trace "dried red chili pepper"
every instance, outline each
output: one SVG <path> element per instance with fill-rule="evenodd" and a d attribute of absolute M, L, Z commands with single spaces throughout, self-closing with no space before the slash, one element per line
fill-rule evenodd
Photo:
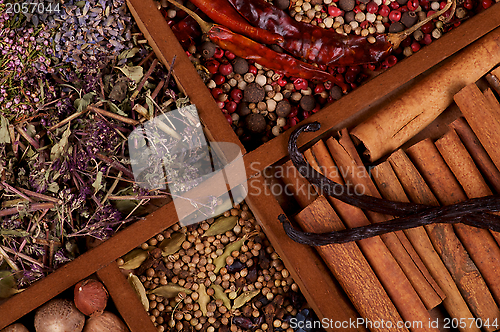
<path fill-rule="evenodd" d="M 366 37 L 354 35 L 342 35 L 331 29 L 325 29 L 309 24 L 297 21 L 283 11 L 263 0 L 228 0 L 236 9 L 239 13 L 253 25 L 280 35 L 285 38 L 285 42 L 278 45 L 296 57 L 322 65 L 345 66 L 357 65 L 378 62 L 383 59 L 407 37 L 422 25 L 441 15 L 449 9 L 452 3 L 448 2 L 445 8 L 406 30 L 396 34 L 376 34 Z M 202 12 L 207 9 L 201 7 Z"/>
<path fill-rule="evenodd" d="M 288 54 L 278 53 L 265 46 L 254 41 L 244 36 L 237 34 L 222 26 L 205 22 L 196 14 L 187 8 L 177 3 L 173 0 L 168 0 L 192 16 L 198 23 L 203 31 L 211 41 L 223 49 L 231 52 L 238 56 L 249 60 L 253 60 L 265 67 L 288 76 L 304 78 L 309 80 L 328 81 L 336 82 L 337 80 L 334 76 L 326 72 L 320 70 L 314 66 L 296 59 Z"/>
<path fill-rule="evenodd" d="M 210 1 L 206 0 L 191 0 L 189 1 L 199 8 L 203 8 L 203 12 L 211 19 L 215 22 L 222 23 L 232 31 L 243 35 L 265 44 L 272 44 L 282 42 L 284 41 L 283 37 L 275 33 L 250 25 L 234 8 L 230 3 L 225 0 L 214 0 Z"/>

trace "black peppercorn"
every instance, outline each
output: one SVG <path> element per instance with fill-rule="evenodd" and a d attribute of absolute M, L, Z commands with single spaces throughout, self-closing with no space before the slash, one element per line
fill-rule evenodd
<path fill-rule="evenodd" d="M 395 33 L 403 31 L 405 29 L 404 25 L 400 22 L 394 22 L 390 25 L 389 30 L 390 33 Z"/>
<path fill-rule="evenodd" d="M 355 5 L 355 0 L 340 0 L 339 3 L 339 8 L 345 11 L 346 12 L 351 11 L 354 9 Z"/>
<path fill-rule="evenodd" d="M 342 91 L 342 90 L 339 86 L 335 85 L 330 89 L 330 96 L 335 100 L 337 100 L 341 98 L 343 94 Z"/>

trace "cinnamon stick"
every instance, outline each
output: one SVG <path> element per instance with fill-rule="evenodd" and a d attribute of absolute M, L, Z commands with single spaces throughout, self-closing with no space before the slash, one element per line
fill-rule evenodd
<path fill-rule="evenodd" d="M 430 318 L 428 311 L 402 268 L 403 265 L 406 270 L 410 270 L 409 266 L 411 266 L 411 277 L 417 279 L 414 275 L 419 276 L 419 280 L 415 283 L 425 284 L 426 281 L 416 267 L 411 265 L 411 259 L 405 251 L 398 239 L 394 233 L 388 233 L 381 236 L 372 237 L 358 241 L 358 245 L 375 272 L 387 292 L 402 316 L 407 321 L 415 321 L 428 322 Z M 359 184 L 354 176 L 346 176 L 345 173 L 354 173 L 359 170 L 364 169 L 364 167 L 359 167 L 336 140 L 330 139 L 326 142 L 333 156 L 333 161 L 337 164 L 338 168 L 343 174 L 344 182 L 351 181 L 354 188 Z M 342 219 L 349 228 L 357 227 L 369 224 L 368 220 L 362 211 L 354 207 L 350 208 L 351 213 L 343 215 Z M 348 209 L 345 206 L 343 213 Z M 398 264 L 400 261 L 402 266 Z"/>
<path fill-rule="evenodd" d="M 364 154 L 370 161 L 374 161 L 396 149 L 428 125 L 452 103 L 454 94 L 467 85 L 475 82 L 492 68 L 500 62 L 500 29 L 496 29 L 448 60 L 431 74 L 425 77 L 398 95 L 369 119 L 355 127 L 350 133 L 364 145 L 365 150 Z"/>
<path fill-rule="evenodd" d="M 316 249 L 336 278 L 361 316 L 368 321 L 375 322 L 388 321 L 394 327 L 402 319 L 368 263 L 355 242 L 349 242 L 342 244 L 333 244 L 317 247 Z M 305 231 L 316 232 L 321 232 L 335 230 L 340 230 L 345 228 L 324 196 L 319 196 L 316 200 L 296 215 L 295 219 Z M 374 331 L 383 331 L 383 328 L 375 328 Z M 390 331 L 399 331 L 393 327 Z"/>
<path fill-rule="evenodd" d="M 449 250 L 444 247 L 442 259 L 450 259 L 443 256 L 451 256 L 454 263 L 447 266 L 458 285 L 463 287 L 462 292 L 467 290 L 465 298 L 475 316 L 485 321 L 490 320 L 500 319 L 500 312 L 480 272 L 487 273 L 487 269 L 491 267 L 483 262 L 484 256 L 489 256 L 487 250 L 494 250 L 491 245 L 497 246 L 490 234 L 486 231 L 461 224 L 456 224 L 454 228 L 462 243 L 452 234 L 446 237 L 447 245 L 454 242 L 453 250 Z M 466 199 L 462 190 L 453 175 L 440 155 L 436 147 L 430 139 L 426 139 L 409 148 L 408 152 L 414 163 L 436 197 L 443 204 L 452 204 Z M 494 258 L 490 256 L 489 263 L 499 265 L 495 254 Z M 489 237 L 488 245 L 483 245 L 482 236 Z"/>
<path fill-rule="evenodd" d="M 449 124 L 457 133 L 482 174 L 497 194 L 500 193 L 500 173 L 484 148 L 479 141 L 479 140 L 463 117 L 462 117 Z"/>
<path fill-rule="evenodd" d="M 443 264 L 447 267 L 447 271 L 444 271 L 437 260 L 422 256 L 437 282 L 446 295 L 443 304 L 450 316 L 457 319 L 475 320 L 465 300 L 461 295 L 460 290 L 465 290 L 468 284 L 457 275 L 455 266 L 460 264 L 463 261 L 468 261 L 466 256 L 463 260 L 461 258 L 466 254 L 460 243 L 456 237 L 451 226 L 447 224 L 434 224 L 425 226 L 425 227 L 434 247 L 427 250 L 435 249 L 442 259 Z M 400 150 L 396 150 L 388 159 L 399 180 L 410 200 L 414 202 L 438 205 L 437 199 L 436 199 L 419 173 L 406 154 Z M 480 331 L 480 329 L 474 326 L 465 328 L 459 326 L 460 331 Z M 453 255 L 455 244 L 459 250 L 460 256 Z M 473 267 L 471 270 L 473 276 L 478 275 Z M 402 195 L 401 191 L 398 195 Z"/>
<path fill-rule="evenodd" d="M 456 189 L 448 193 L 447 198 L 440 200 L 445 204 L 450 204 L 470 198 L 487 196 L 492 194 L 490 190 L 457 134 L 452 128 L 449 132 L 435 142 L 437 148 L 465 192 L 467 196 L 459 194 L 460 191 Z M 457 224 L 456 226 L 459 237 L 467 237 L 462 240 L 471 257 L 481 272 L 495 300 L 500 304 L 500 249 L 497 244 L 500 240 L 500 234 L 483 229 Z M 455 183 L 450 180 L 449 183 Z"/>
<path fill-rule="evenodd" d="M 454 99 L 472 129 L 498 169 L 500 166 L 500 152 L 497 150 L 500 143 L 500 120 L 494 109 L 486 98 L 475 84 L 470 84 L 455 95 Z"/>
<path fill-rule="evenodd" d="M 312 149 L 318 161 L 325 171 L 324 175 L 336 182 L 343 184 L 345 179 L 347 183 L 351 183 L 355 188 L 359 186 L 364 188 L 365 194 L 380 197 L 365 168 L 356 152 L 351 149 L 346 141 L 342 146 L 337 140 L 331 138 L 326 141 L 337 162 L 338 169 L 324 143 L 320 141 L 313 146 Z M 441 303 L 441 299 L 427 279 L 432 279 L 432 278 L 415 250 L 402 231 L 384 234 L 380 236 L 402 269 L 412 285 L 425 305 L 427 309 L 431 309 Z M 329 198 L 332 204 L 342 219 L 352 228 L 367 225 L 370 223 L 365 214 L 361 209 L 345 203 L 335 198 Z M 381 222 L 391 219 L 383 215 L 367 211 L 367 215 L 369 215 L 371 220 L 375 222 Z M 344 176 L 343 180 L 340 174 Z M 350 153 L 346 153 L 348 149 Z"/>
<path fill-rule="evenodd" d="M 310 204 L 318 197 L 318 193 L 317 193 L 312 185 L 303 177 L 299 173 L 290 160 L 283 164 L 282 169 L 282 174 L 275 175 L 285 183 L 285 188 L 288 188 L 292 190 L 294 194 L 294 197 L 299 205 L 299 206 L 304 207 Z"/>

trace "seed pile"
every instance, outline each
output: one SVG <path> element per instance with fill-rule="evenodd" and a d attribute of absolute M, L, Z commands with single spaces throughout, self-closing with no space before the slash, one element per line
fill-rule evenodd
<path fill-rule="evenodd" d="M 323 70 L 327 70 L 339 80 L 331 84 L 317 84 L 305 81 L 298 84 L 297 79 L 280 75 L 249 61 L 235 58 L 234 55 L 196 37 L 187 38 L 185 34 L 188 30 L 193 37 L 200 34 L 196 23 L 190 22 L 185 13 L 166 1 L 158 1 L 158 7 L 197 67 L 206 69 L 199 71 L 226 118 L 247 148 L 252 149 L 274 137 L 314 113 L 325 105 L 338 99 L 364 82 L 377 71 L 391 67 L 404 58 L 410 56 L 422 47 L 441 37 L 444 33 L 460 24 L 462 20 L 490 7 L 494 3 L 490 0 L 478 2 L 471 0 L 458 1 L 457 7 L 451 20 L 429 22 L 403 41 L 397 49 L 381 63 L 358 66 L 329 68 L 318 66 Z M 295 20 L 312 24 L 328 29 L 333 29 L 340 34 L 348 34 L 370 36 L 376 33 L 396 33 L 412 26 L 446 5 L 446 1 L 412 0 L 274 0 L 274 5 L 288 11 Z M 285 109 L 284 115 L 280 115 L 279 109 Z M 276 46 L 271 47 L 278 51 L 282 51 Z"/>
<path fill-rule="evenodd" d="M 199 224 L 181 228 L 177 223 L 119 260 L 118 264 L 127 269 L 136 268 L 135 272 L 144 287 L 143 303 L 158 331 L 243 331 L 250 330 L 273 331 L 294 331 L 290 325 L 290 318 L 297 316 L 304 302 L 294 281 L 255 220 L 247 205 L 243 202 L 216 219 L 211 218 Z"/>

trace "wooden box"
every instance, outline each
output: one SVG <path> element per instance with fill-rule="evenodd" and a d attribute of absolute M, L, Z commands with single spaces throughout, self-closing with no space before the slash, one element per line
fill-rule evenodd
<path fill-rule="evenodd" d="M 127 0 L 129 8 L 159 59 L 168 67 L 175 55 L 174 75 L 179 86 L 197 107 L 208 140 L 219 142 L 231 142 L 237 144 L 244 153 L 243 158 L 249 185 L 249 192 L 246 200 L 273 245 L 308 301 L 320 319 L 325 318 L 340 320 L 347 320 L 359 317 L 332 275 L 314 249 L 291 241 L 285 233 L 278 219 L 283 210 L 277 199 L 265 190 L 265 178 L 262 172 L 268 167 L 288 158 L 287 144 L 291 129 L 254 150 L 247 152 L 231 128 L 156 6 L 154 0 Z M 169 203 L 118 233 L 110 239 L 84 254 L 0 305 L 0 329 L 12 323 L 95 272 L 106 286 L 119 311 L 132 332 L 147 331 L 156 331 L 139 301 L 116 265 L 115 260 L 178 221 L 173 203 Z M 309 118 L 305 122 L 319 121 L 322 126 L 318 132 L 303 134 L 299 142 L 300 146 L 310 145 L 328 133 L 359 123 L 374 112 L 374 106 L 387 99 L 397 91 L 411 85 L 413 80 L 420 75 L 432 75 L 433 68 L 441 62 L 500 26 L 500 5 L 496 4 L 487 10 L 477 15 L 418 52 L 377 76 L 342 98 Z"/>

